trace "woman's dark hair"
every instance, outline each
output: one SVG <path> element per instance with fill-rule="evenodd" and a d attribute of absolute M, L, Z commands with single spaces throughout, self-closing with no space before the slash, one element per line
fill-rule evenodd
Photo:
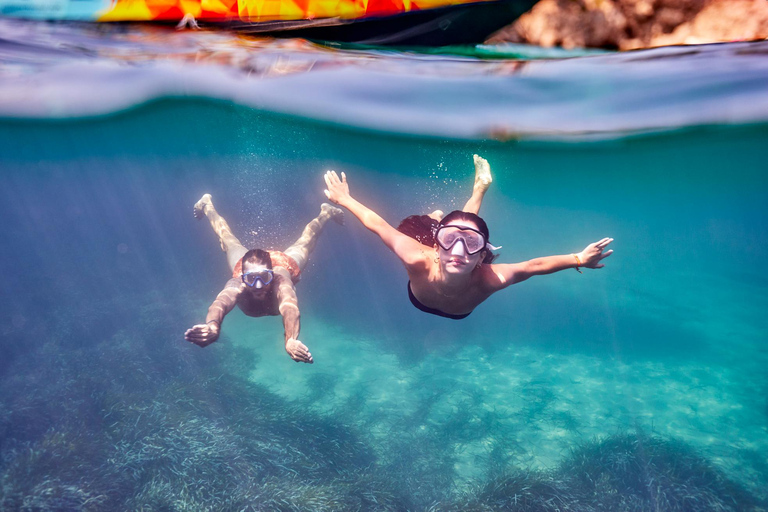
<path fill-rule="evenodd" d="M 485 237 L 486 242 L 489 242 L 489 230 L 485 221 L 476 214 L 459 210 L 456 210 L 449 213 L 442 218 L 438 225 L 438 229 L 442 226 L 447 225 L 456 220 L 471 222 L 477 225 L 478 229 Z M 490 263 L 497 257 L 489 250 L 485 248 L 485 255 L 483 259 L 483 263 Z"/>
<path fill-rule="evenodd" d="M 242 259 L 243 267 L 246 263 L 257 264 L 264 264 L 267 268 L 272 269 L 272 263 L 271 258 L 268 252 L 264 250 L 260 249 L 252 249 L 245 254 Z"/>
<path fill-rule="evenodd" d="M 472 222 L 478 226 L 478 230 L 485 236 L 487 243 L 489 240 L 489 231 L 486 223 L 482 218 L 475 214 L 458 210 L 455 210 L 444 216 L 439 223 L 439 226 L 443 226 L 457 220 Z"/>

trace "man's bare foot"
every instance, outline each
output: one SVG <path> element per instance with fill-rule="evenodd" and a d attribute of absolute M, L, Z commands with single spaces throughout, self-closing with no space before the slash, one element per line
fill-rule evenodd
<path fill-rule="evenodd" d="M 474 189 L 483 194 L 486 192 L 492 182 L 491 170 L 487 160 L 475 154 L 473 157 L 476 174 L 475 173 Z"/>
<path fill-rule="evenodd" d="M 335 222 L 340 225 L 344 225 L 344 211 L 341 209 L 328 203 L 323 203 L 321 206 L 321 214 L 330 218 Z"/>
<path fill-rule="evenodd" d="M 428 217 L 438 222 L 440 222 L 444 216 L 444 212 L 441 210 L 436 210 L 429 214 L 428 213 Z"/>
<path fill-rule="evenodd" d="M 193 210 L 194 217 L 199 220 L 205 216 L 205 206 L 212 206 L 212 199 L 211 195 L 206 193 L 201 198 L 198 202 L 194 205 Z"/>

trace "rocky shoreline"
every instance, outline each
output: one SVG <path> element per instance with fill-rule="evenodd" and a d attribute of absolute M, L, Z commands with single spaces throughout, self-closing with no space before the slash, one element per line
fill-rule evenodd
<path fill-rule="evenodd" d="M 489 37 L 486 44 L 525 43 L 548 47 L 559 46 L 566 48 L 588 47 L 627 50 L 660 46 L 764 39 L 768 38 L 768 0 L 540 0 L 532 9 L 513 23 Z"/>

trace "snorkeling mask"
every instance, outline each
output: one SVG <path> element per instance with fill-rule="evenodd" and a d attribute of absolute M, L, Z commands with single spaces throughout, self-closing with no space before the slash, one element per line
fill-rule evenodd
<path fill-rule="evenodd" d="M 460 226 L 446 225 L 440 226 L 435 234 L 435 238 L 439 246 L 448 252 L 455 244 L 459 239 L 463 242 L 468 254 L 473 255 L 485 249 L 490 251 L 502 248 L 494 246 L 487 241 L 483 233 L 473 228 Z"/>
<path fill-rule="evenodd" d="M 241 275 L 242 282 L 251 287 L 255 286 L 257 280 L 261 282 L 263 286 L 268 285 L 273 279 L 274 274 L 272 269 L 266 269 L 245 273 Z"/>

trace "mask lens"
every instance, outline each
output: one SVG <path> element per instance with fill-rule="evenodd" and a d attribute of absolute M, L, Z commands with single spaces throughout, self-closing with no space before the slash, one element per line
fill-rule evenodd
<path fill-rule="evenodd" d="M 464 231 L 462 233 L 464 242 L 466 247 L 469 254 L 474 254 L 478 252 L 483 248 L 484 244 L 484 240 L 482 236 L 472 231 Z"/>
<path fill-rule="evenodd" d="M 449 250 L 455 243 L 458 239 L 458 235 L 460 232 L 457 228 L 449 227 L 444 227 L 439 229 L 436 235 L 436 239 L 439 245 L 445 250 Z"/>
<path fill-rule="evenodd" d="M 250 286 L 255 286 L 257 280 L 261 281 L 264 286 L 270 283 L 273 277 L 272 271 L 267 269 L 267 270 L 258 271 L 246 273 L 242 275 L 243 282 Z"/>
<path fill-rule="evenodd" d="M 258 277 L 262 282 L 265 285 L 269 284 L 272 280 L 273 274 L 271 270 L 265 270 L 260 273 Z"/>
<path fill-rule="evenodd" d="M 484 248 L 485 244 L 485 240 L 482 234 L 470 229 L 463 229 L 453 226 L 447 226 L 439 229 L 436 235 L 436 239 L 439 245 L 445 250 L 449 250 L 458 240 L 462 240 L 465 246 L 467 251 L 470 255 L 475 254 Z"/>

